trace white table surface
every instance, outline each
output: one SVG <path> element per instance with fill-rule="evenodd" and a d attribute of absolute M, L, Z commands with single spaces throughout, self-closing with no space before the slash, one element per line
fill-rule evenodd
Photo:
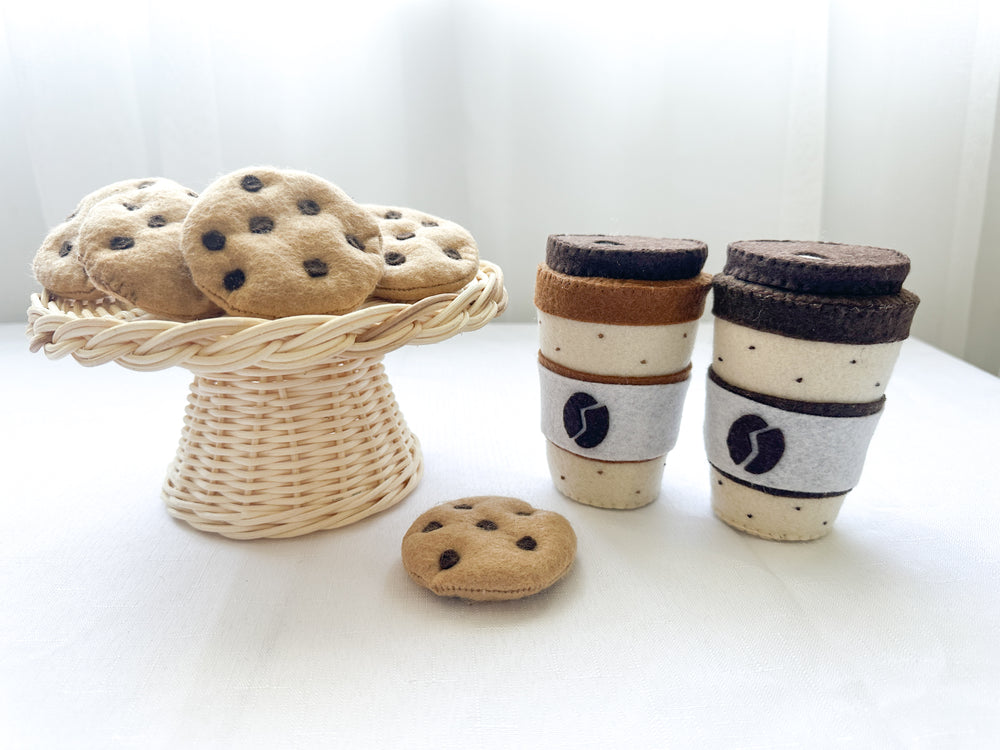
<path fill-rule="evenodd" d="M 22 325 L 0 325 L 0 378 L 5 430 L 0 531 L 0 744 L 5 748 L 374 747 L 396 748 L 549 747 L 997 747 L 1000 742 L 1000 518 L 1000 380 L 912 339 L 904 345 L 864 474 L 827 539 L 808 543 L 767 542 L 733 531 L 711 515 L 702 441 L 704 377 L 692 380 L 677 448 L 669 456 L 660 500 L 639 511 L 607 511 L 579 505 L 559 495 L 549 480 L 538 422 L 535 326 L 497 323 L 442 343 L 394 352 L 385 361 L 399 402 L 426 455 L 425 477 L 416 491 L 395 507 L 353 526 L 289 540 L 239 542 L 195 530 L 167 515 L 158 492 L 179 436 L 189 373 L 179 369 L 139 374 L 113 364 L 90 368 L 28 352 Z M 510 494 L 565 515 L 578 533 L 578 558 L 568 577 L 546 592 L 517 602 L 477 604 L 437 597 L 411 583 L 399 560 L 400 539 L 414 517 L 438 502 L 478 494 Z M 711 327 L 702 325 L 693 360 L 701 374 L 710 360 Z"/>

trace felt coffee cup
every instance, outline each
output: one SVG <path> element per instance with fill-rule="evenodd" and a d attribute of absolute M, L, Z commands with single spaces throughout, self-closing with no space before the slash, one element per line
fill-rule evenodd
<path fill-rule="evenodd" d="M 548 240 L 545 263 L 538 267 L 535 290 L 540 336 L 539 367 L 541 390 L 542 431 L 546 438 L 549 470 L 558 491 L 579 502 L 599 507 L 624 509 L 641 507 L 655 500 L 660 491 L 665 457 L 676 441 L 691 369 L 691 354 L 712 277 L 702 271 L 708 247 L 700 241 L 626 236 L 580 235 L 551 235 Z"/>
<path fill-rule="evenodd" d="M 724 271 L 713 278 L 714 343 L 707 383 L 705 441 L 710 466 L 712 508 L 717 516 L 732 527 L 767 539 L 804 541 L 822 537 L 830 531 L 845 497 L 860 479 L 868 446 L 886 402 L 885 391 L 902 343 L 907 338 L 919 298 L 901 286 L 910 269 L 909 258 L 895 250 L 821 242 L 747 241 L 730 244 Z"/>

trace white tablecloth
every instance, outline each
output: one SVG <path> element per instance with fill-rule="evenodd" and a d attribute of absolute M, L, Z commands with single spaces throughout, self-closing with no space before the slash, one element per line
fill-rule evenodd
<path fill-rule="evenodd" d="M 679 445 L 669 456 L 659 501 L 639 511 L 607 511 L 576 504 L 557 493 L 548 476 L 538 421 L 535 326 L 497 323 L 440 344 L 404 349 L 385 358 L 399 403 L 423 447 L 427 467 L 420 487 L 398 506 L 355 525 L 289 540 L 240 542 L 197 531 L 167 515 L 158 492 L 178 440 L 189 374 L 179 369 L 139 374 L 112 364 L 90 369 L 28 352 L 22 325 L 0 326 L 0 377 L 5 428 L 0 553 L 0 746 L 49 748 L 326 747 L 444 748 L 483 747 L 996 747 L 1000 737 L 1000 488 L 992 473 L 1000 461 L 1000 380 L 912 339 L 904 345 L 863 476 L 828 538 L 807 544 L 764 541 L 733 531 L 711 515 L 701 425 L 712 329 L 701 326 Z M 478 494 L 514 495 L 566 515 L 578 533 L 578 559 L 568 577 L 546 592 L 517 602 L 480 604 L 438 598 L 409 581 L 400 561 L 400 538 L 417 514 L 438 502 Z"/>

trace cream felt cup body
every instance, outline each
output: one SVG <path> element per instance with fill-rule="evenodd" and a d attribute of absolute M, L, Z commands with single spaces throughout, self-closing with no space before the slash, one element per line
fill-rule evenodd
<path fill-rule="evenodd" d="M 663 325 L 630 326 L 574 320 L 554 315 L 538 310 L 540 352 L 548 359 L 569 368 L 601 375 L 615 375 L 633 377 L 669 374 L 683 370 L 690 362 L 699 320 Z"/>
<path fill-rule="evenodd" d="M 758 330 L 717 318 L 713 325 L 713 370 L 729 383 L 749 390 L 800 401 L 857 403 L 875 400 L 883 396 L 903 342 L 897 341 L 874 344 L 849 344 L 792 338 Z"/>
<path fill-rule="evenodd" d="M 887 385 L 919 300 L 901 287 L 910 261 L 897 251 L 829 243 L 794 243 L 763 241 L 731 244 L 725 271 L 715 277 L 713 358 L 706 388 L 705 442 L 709 461 L 713 512 L 730 526 L 764 538 L 802 542 L 829 534 L 846 495 L 861 477 L 869 443 L 882 413 Z"/>
<path fill-rule="evenodd" d="M 539 318 L 541 411 L 542 430 L 547 440 L 547 460 L 555 487 L 573 500 L 600 508 L 635 509 L 654 501 L 660 492 L 665 457 L 676 441 L 690 370 L 690 359 L 711 276 L 700 272 L 708 248 L 694 240 L 661 240 L 653 238 L 555 235 L 549 238 L 545 264 L 539 265 L 534 296 Z"/>

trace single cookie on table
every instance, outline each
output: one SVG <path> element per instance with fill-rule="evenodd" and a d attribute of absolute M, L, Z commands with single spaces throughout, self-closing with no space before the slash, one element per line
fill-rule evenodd
<path fill-rule="evenodd" d="M 383 275 L 375 290 L 375 296 L 392 301 L 411 302 L 436 294 L 458 291 L 476 276 L 479 266 L 479 256 L 477 244 L 469 232 L 454 222 L 409 208 L 374 205 L 366 205 L 367 209 L 377 218 L 382 235 L 382 251 L 385 263 Z"/>
<path fill-rule="evenodd" d="M 415 582 L 438 595 L 484 601 L 517 599 L 540 592 L 560 579 L 570 568 L 576 552 L 576 536 L 568 521 L 558 513 L 536 509 L 524 501 L 511 497 L 480 496 L 461 499 L 439 505 L 423 513 L 409 528 L 402 541 L 402 556 L 404 567 Z"/>
<path fill-rule="evenodd" d="M 158 316 L 187 320 L 197 319 L 220 314 L 221 310 L 194 285 L 182 255 L 180 245 L 182 223 L 197 197 L 196 193 L 170 180 L 160 180 L 152 185 L 119 192 L 97 203 L 87 213 L 79 232 L 79 253 L 88 277 L 100 291 Z"/>
<path fill-rule="evenodd" d="M 352 200 L 343 190 L 322 178 L 306 172 L 268 167 L 252 167 L 222 176 L 205 189 L 189 213 L 183 228 L 181 248 L 195 284 L 214 302 L 230 314 L 269 318 L 306 314 L 343 314 L 358 308 L 372 292 L 382 273 L 381 236 L 375 217 Z"/>
<path fill-rule="evenodd" d="M 119 181 L 93 191 L 80 200 L 73 212 L 62 222 L 49 231 L 33 259 L 33 270 L 36 280 L 51 293 L 64 298 L 93 301 L 107 297 L 107 293 L 94 285 L 86 272 L 79 253 L 79 233 L 89 211 L 98 203 L 112 196 L 132 190 L 145 190 L 166 182 L 163 178 L 148 177 Z"/>

